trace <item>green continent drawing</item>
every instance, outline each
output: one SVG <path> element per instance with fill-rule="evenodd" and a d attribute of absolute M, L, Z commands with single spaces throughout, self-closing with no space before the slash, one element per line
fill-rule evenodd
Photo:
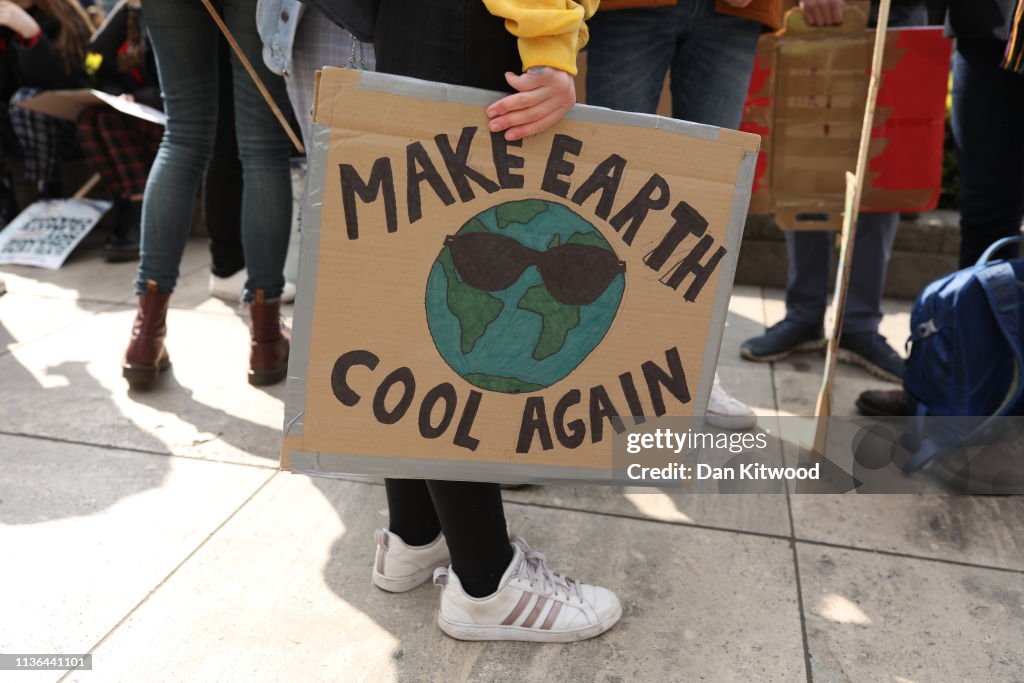
<path fill-rule="evenodd" d="M 473 288 L 458 280 L 450 254 L 445 250 L 437 259 L 444 270 L 447 282 L 446 300 L 449 308 L 459 320 L 461 332 L 460 346 L 463 354 L 469 354 L 477 342 L 484 334 L 487 328 L 499 315 L 503 307 L 502 301 L 489 293 Z"/>
<path fill-rule="evenodd" d="M 499 205 L 495 210 L 495 219 L 498 228 L 504 230 L 511 224 L 515 223 L 526 225 L 548 208 L 548 204 L 541 200 L 522 200 Z"/>
<path fill-rule="evenodd" d="M 544 389 L 568 376 L 604 338 L 616 315 L 625 287 L 625 273 L 619 273 L 596 299 L 585 305 L 568 305 L 556 299 L 543 281 L 538 265 L 544 253 L 563 244 L 579 244 L 613 251 L 611 246 L 592 224 L 562 204 L 535 199 L 504 202 L 483 211 L 447 235 L 456 237 L 481 232 L 499 234 L 526 247 L 528 256 L 509 260 L 498 259 L 496 268 L 510 268 L 515 281 L 503 290 L 491 291 L 467 285 L 456 266 L 448 245 L 442 247 L 428 276 L 425 299 L 427 321 L 434 344 L 442 358 L 461 378 L 480 389 L 510 394 L 527 393 Z M 485 253 L 479 266 L 486 271 L 490 266 Z"/>
<path fill-rule="evenodd" d="M 518 302 L 517 308 L 538 314 L 542 319 L 542 331 L 532 354 L 534 359 L 542 360 L 560 351 L 570 330 L 576 327 L 580 322 L 579 307 L 562 304 L 554 299 L 542 284 L 529 288 Z"/>

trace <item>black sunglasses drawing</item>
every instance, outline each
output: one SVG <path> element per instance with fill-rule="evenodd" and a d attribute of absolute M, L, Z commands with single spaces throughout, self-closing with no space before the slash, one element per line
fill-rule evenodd
<path fill-rule="evenodd" d="M 597 246 L 569 243 L 559 245 L 542 252 L 531 249 L 506 236 L 488 232 L 474 232 L 447 236 L 444 242 L 449 249 L 456 271 L 465 283 L 475 288 L 492 292 L 506 289 L 514 283 L 529 266 L 537 266 L 543 283 L 554 299 L 566 305 L 586 305 L 596 300 L 619 274 L 625 273 L 626 265 L 612 251 Z"/>

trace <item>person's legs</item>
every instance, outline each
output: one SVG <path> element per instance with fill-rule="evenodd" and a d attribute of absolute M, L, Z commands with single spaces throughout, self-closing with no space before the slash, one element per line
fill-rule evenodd
<path fill-rule="evenodd" d="M 886 279 L 887 269 L 899 221 L 899 213 L 861 213 L 858 220 L 851 273 L 842 330 L 843 334 L 876 333 L 882 318 L 881 301 Z"/>
<path fill-rule="evenodd" d="M 513 556 L 513 552 L 508 534 L 499 485 L 490 483 L 439 481 L 428 481 L 427 486 L 451 553 L 452 569 L 459 577 L 466 592 L 473 597 L 483 597 L 494 593 Z"/>
<path fill-rule="evenodd" d="M 1020 112 L 1024 110 L 1024 78 L 1000 68 L 1003 46 L 996 41 L 959 40 L 954 53 L 952 127 L 957 150 L 960 183 L 958 201 L 961 217 L 961 243 L 959 264 L 961 268 L 973 265 L 989 245 L 1001 238 L 1018 234 L 1024 214 L 1024 129 L 1021 125 Z M 1010 257 L 1019 252 L 1016 246 L 1002 250 L 1000 257 Z"/>
<path fill-rule="evenodd" d="M 786 317 L 802 326 L 815 326 L 819 327 L 823 324 L 826 308 L 831 264 L 833 259 L 833 244 L 836 233 L 821 231 L 804 231 L 786 231 L 784 235 L 787 251 L 788 261 L 787 282 L 785 295 Z"/>
<path fill-rule="evenodd" d="M 248 276 L 244 300 L 274 301 L 280 298 L 284 285 L 283 271 L 290 233 L 292 206 L 292 192 L 289 159 L 291 146 L 287 135 L 236 56 L 232 55 L 236 128 L 236 137 L 243 169 L 244 182 L 242 200 L 242 237 Z M 262 43 L 257 31 L 255 19 L 255 0 L 225 0 L 223 18 L 269 92 L 284 113 L 289 106 L 283 79 L 271 73 L 261 59 Z"/>
<path fill-rule="evenodd" d="M 25 179 L 36 185 L 43 197 L 57 197 L 61 196 L 59 164 L 62 159 L 79 155 L 74 123 L 25 109 L 19 103 L 33 97 L 41 91 L 33 88 L 21 88 L 11 97 L 9 113 L 12 126 L 24 156 Z"/>
<path fill-rule="evenodd" d="M 738 128 L 742 120 L 743 108 L 753 68 L 757 46 L 762 26 L 756 22 L 719 13 L 715 9 L 715 0 L 688 0 L 679 6 L 691 6 L 691 14 L 682 31 L 671 64 L 671 84 L 673 117 L 704 124 L 734 129 Z"/>
<path fill-rule="evenodd" d="M 245 265 L 241 233 L 242 192 L 242 168 L 235 139 L 235 123 L 233 95 L 233 77 L 230 70 L 230 48 L 223 36 L 218 36 L 218 111 L 213 154 L 206 171 L 203 195 L 205 219 L 210 242 L 211 260 L 211 273 L 218 278 L 228 278 L 244 269 Z M 233 290 L 231 296 L 236 300 L 242 291 L 240 286 Z"/>
<path fill-rule="evenodd" d="M 6 226 L 7 222 L 17 214 L 17 204 L 11 182 L 9 166 L 7 160 L 12 157 L 18 157 L 22 155 L 19 144 L 13 130 L 9 108 L 0 106 L 0 227 Z"/>
<path fill-rule="evenodd" d="M 178 276 L 181 259 L 191 227 L 196 194 L 213 147 L 217 108 L 216 28 L 202 4 L 186 0 L 147 0 L 146 21 L 159 73 L 167 119 L 164 136 L 147 180 L 143 205 L 141 253 L 136 292 L 146 292 L 151 281 L 158 292 L 172 293 Z"/>
<path fill-rule="evenodd" d="M 385 479 L 385 488 L 389 511 L 389 520 L 388 529 L 410 546 L 423 546 L 433 541 L 441 531 L 441 526 L 428 488 L 424 480 Z"/>
<path fill-rule="evenodd" d="M 517 539 L 514 545 L 508 539 L 498 484 L 428 481 L 426 486 L 452 556 L 452 572 L 441 568 L 434 581 L 444 585 L 438 617 L 439 626 L 452 637 L 471 640 L 502 639 L 567 642 L 597 636 L 612 626 L 621 617 L 621 605 L 611 591 L 573 581 L 548 569 L 544 556 Z M 377 68 L 382 72 L 423 77 L 453 84 L 507 89 L 502 75 L 507 71 L 518 72 L 521 67 L 514 38 L 505 30 L 502 20 L 490 14 L 479 0 L 453 0 L 431 3 L 410 3 L 382 0 L 377 22 Z M 377 564 L 386 568 L 390 536 L 377 534 Z M 409 547 L 400 553 L 411 566 L 426 566 L 412 561 Z M 425 509 L 421 492 L 413 495 Z M 388 486 L 416 486 L 389 482 Z"/>
<path fill-rule="evenodd" d="M 459 577 L 466 592 L 475 597 L 483 597 L 494 593 L 501 577 L 514 554 L 508 535 L 499 485 L 486 483 L 386 479 L 385 483 L 389 512 L 388 530 L 410 547 L 423 547 L 434 542 L 442 531 L 451 553 L 450 559 L 453 570 Z"/>
<path fill-rule="evenodd" d="M 101 121 L 106 117 L 106 113 L 111 110 L 105 106 L 95 106 L 84 109 L 77 119 L 77 131 L 79 143 L 87 162 L 101 177 L 104 185 L 111 194 L 117 199 L 124 197 L 126 193 L 104 137 Z"/>
<path fill-rule="evenodd" d="M 687 8 L 682 6 L 631 9 L 597 13 L 588 23 L 590 35 L 587 51 L 586 98 L 588 104 L 620 110 L 647 113 L 655 112 L 676 43 L 680 24 Z M 692 0 L 686 0 L 683 4 L 688 6 Z"/>
<path fill-rule="evenodd" d="M 896 377 L 903 362 L 876 332 L 881 318 L 881 299 L 889 259 L 899 216 L 894 213 L 861 213 L 858 222 L 853 263 L 841 342 L 845 350 L 840 358 L 863 366 L 887 379 Z M 746 341 L 741 350 L 743 357 L 753 360 L 779 360 L 794 351 L 820 348 L 822 341 L 822 324 L 825 314 L 830 281 L 834 234 L 826 232 L 789 231 L 785 235 L 789 260 L 786 294 L 786 318 L 763 335 Z M 889 22 L 895 26 L 923 25 L 928 17 L 923 2 L 893 6 Z"/>
<path fill-rule="evenodd" d="M 162 131 L 160 126 L 125 115 L 106 107 L 91 107 L 83 112 L 78 118 L 78 131 L 80 143 L 88 161 L 99 173 L 108 189 L 115 196 L 116 210 L 116 223 L 104 248 L 104 258 L 112 262 L 132 260 L 138 257 L 142 199 L 147 177 L 158 147 Z"/>
<path fill-rule="evenodd" d="M 139 266 L 135 288 L 139 298 L 131 339 L 122 364 L 122 373 L 133 389 L 148 389 L 171 364 L 164 345 L 169 298 L 176 284 L 181 260 L 191 226 L 196 193 L 212 149 L 216 112 L 216 29 L 204 6 L 191 0 L 147 0 L 146 9 L 147 26 L 158 69 L 167 117 L 163 138 L 147 180 L 142 208 L 142 230 Z"/>
<path fill-rule="evenodd" d="M 670 85 L 673 117 L 704 124 L 735 129 L 740 125 L 761 28 L 757 22 L 717 13 L 714 0 L 686 0 L 677 4 L 677 37 L 671 62 Z M 706 413 L 708 423 L 718 428 L 741 429 L 753 427 L 756 423 L 756 416 L 749 406 L 729 394 L 721 384 L 716 373 Z"/>

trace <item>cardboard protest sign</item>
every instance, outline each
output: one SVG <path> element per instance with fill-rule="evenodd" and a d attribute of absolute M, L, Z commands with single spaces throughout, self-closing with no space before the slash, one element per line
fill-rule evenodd
<path fill-rule="evenodd" d="M 661 118 L 579 106 L 554 129 L 521 142 L 488 133 L 484 108 L 501 94 L 380 74 L 328 68 L 319 76 L 303 233 L 303 254 L 288 381 L 282 465 L 295 470 L 490 481 L 603 480 L 611 477 L 611 443 L 620 415 L 701 416 L 711 388 L 758 149 L 757 136 Z"/>
<path fill-rule="evenodd" d="M 839 27 L 809 28 L 798 10 L 788 13 L 786 31 L 761 37 L 741 129 L 762 136 L 762 148 L 750 211 L 774 214 L 783 229 L 840 229 L 845 192 L 845 172 L 855 166 L 862 118 L 866 103 L 874 30 L 866 30 L 866 12 L 855 6 L 847 6 L 845 23 Z M 941 190 L 943 144 L 951 46 L 940 27 L 888 29 L 876 115 L 869 150 L 869 161 L 860 210 L 917 212 L 935 209 Z"/>
<path fill-rule="evenodd" d="M 107 105 L 125 114 L 161 125 L 166 125 L 166 115 L 158 109 L 98 90 L 83 89 L 43 91 L 34 97 L 19 103 L 24 108 L 58 118 L 75 121 L 84 109 L 99 105 Z"/>
<path fill-rule="evenodd" d="M 81 241 L 99 221 L 110 207 L 111 202 L 85 199 L 39 200 L 25 209 L 0 232 L 0 264 L 12 264 L 34 266 L 54 270 L 58 269 Z"/>

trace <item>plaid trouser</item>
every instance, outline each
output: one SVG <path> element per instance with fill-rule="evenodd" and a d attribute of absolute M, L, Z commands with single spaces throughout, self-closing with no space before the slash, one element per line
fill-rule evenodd
<path fill-rule="evenodd" d="M 157 152 L 163 133 L 162 126 L 127 115 L 105 106 L 95 106 L 84 110 L 78 117 L 78 141 L 89 164 L 98 172 L 109 191 L 116 197 L 128 197 L 141 195 L 144 191 L 149 171 Z"/>
<path fill-rule="evenodd" d="M 80 157 L 80 151 L 75 136 L 75 126 L 74 122 L 52 117 L 22 108 L 18 103 L 35 96 L 41 90 L 33 88 L 21 88 L 11 97 L 9 111 L 11 125 L 24 159 L 24 168 L 25 180 L 32 183 L 55 181 L 59 179 L 59 161 Z"/>

